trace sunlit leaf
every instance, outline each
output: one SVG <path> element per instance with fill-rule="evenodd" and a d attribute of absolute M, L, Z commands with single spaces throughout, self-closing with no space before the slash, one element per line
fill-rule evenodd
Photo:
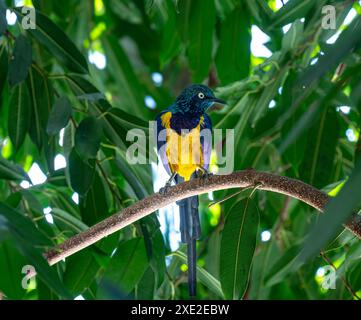
<path fill-rule="evenodd" d="M 238 299 L 242 298 L 247 288 L 250 275 L 250 270 L 256 244 L 256 237 L 258 233 L 259 215 L 256 205 L 248 198 L 234 204 L 227 216 L 224 228 L 222 232 L 220 270 L 220 278 L 224 294 L 227 299 Z"/>

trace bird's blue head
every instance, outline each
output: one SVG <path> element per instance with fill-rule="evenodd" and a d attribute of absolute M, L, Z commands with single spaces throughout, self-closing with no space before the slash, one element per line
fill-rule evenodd
<path fill-rule="evenodd" d="M 204 85 L 198 84 L 187 86 L 177 98 L 174 105 L 174 111 L 177 112 L 193 115 L 200 115 L 205 113 L 208 108 L 215 104 L 219 104 L 224 105 L 225 101 L 222 100 L 215 97 L 211 89 Z"/>

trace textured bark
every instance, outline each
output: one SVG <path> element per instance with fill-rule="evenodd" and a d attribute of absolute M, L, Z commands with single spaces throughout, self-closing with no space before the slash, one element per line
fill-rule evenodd
<path fill-rule="evenodd" d="M 214 191 L 235 188 L 242 188 L 252 186 L 258 186 L 259 190 L 271 191 L 289 196 L 304 202 L 322 212 L 330 197 L 323 192 L 307 184 L 297 180 L 264 172 L 260 172 L 255 170 L 245 170 L 226 175 L 212 175 L 207 180 L 201 179 L 196 179 L 169 188 L 166 195 L 156 193 L 126 208 L 82 232 L 68 239 L 61 244 L 43 254 L 51 266 L 65 258 L 93 244 L 103 238 L 123 228 L 165 206 L 187 197 Z M 354 213 L 344 225 L 348 229 L 361 239 L 361 216 Z"/>

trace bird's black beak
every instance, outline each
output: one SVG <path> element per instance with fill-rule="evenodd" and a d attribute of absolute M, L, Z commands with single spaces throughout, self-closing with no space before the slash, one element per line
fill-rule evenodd
<path fill-rule="evenodd" d="M 214 97 L 210 99 L 212 103 L 208 110 L 211 111 L 217 110 L 221 110 L 222 109 L 225 104 L 226 106 L 226 101 Z"/>

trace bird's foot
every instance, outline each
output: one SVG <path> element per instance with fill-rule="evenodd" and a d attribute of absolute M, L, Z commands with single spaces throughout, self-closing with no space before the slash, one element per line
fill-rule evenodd
<path fill-rule="evenodd" d="M 214 174 L 210 172 L 203 168 L 202 168 L 198 171 L 197 172 L 197 177 L 201 179 L 205 182 L 208 182 L 209 178 Z"/>
<path fill-rule="evenodd" d="M 166 183 L 165 186 L 159 189 L 159 193 L 162 195 L 166 195 L 168 193 L 169 189 L 170 188 L 172 183 L 176 176 L 176 173 L 173 173 L 170 178 Z"/>
<path fill-rule="evenodd" d="M 166 195 L 168 193 L 171 186 L 171 184 L 170 183 L 166 183 L 165 186 L 159 189 L 159 194 L 164 195 Z"/>

